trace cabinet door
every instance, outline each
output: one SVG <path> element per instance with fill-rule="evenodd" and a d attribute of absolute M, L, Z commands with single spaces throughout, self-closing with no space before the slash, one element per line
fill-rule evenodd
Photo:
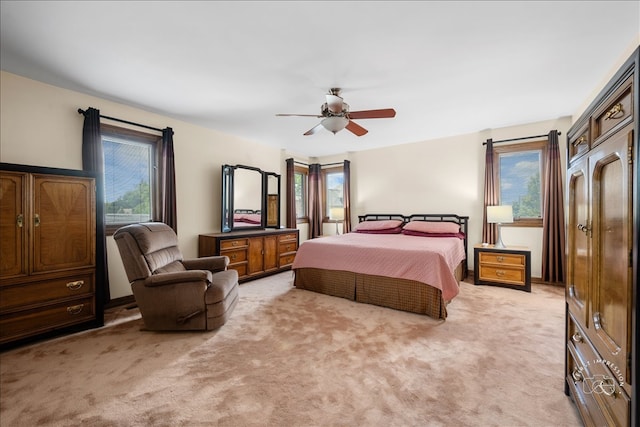
<path fill-rule="evenodd" d="M 278 256 L 277 247 L 278 243 L 277 236 L 273 235 L 274 236 L 264 236 L 264 267 L 265 271 L 273 270 L 278 268 Z"/>
<path fill-rule="evenodd" d="M 19 277 L 28 274 L 27 263 L 27 229 L 25 221 L 28 215 L 27 211 L 26 198 L 27 175 L 23 173 L 0 172 L 0 233 L 1 237 L 0 242 L 0 278 Z"/>
<path fill-rule="evenodd" d="M 260 273 L 264 271 L 264 241 L 263 237 L 254 237 L 249 239 L 249 254 L 248 275 Z"/>
<path fill-rule="evenodd" d="M 95 265 L 95 182 L 93 178 L 83 178 L 35 174 L 33 178 L 33 212 L 31 222 L 33 241 L 32 272 L 37 273 L 83 267 L 91 267 Z"/>
<path fill-rule="evenodd" d="M 593 273 L 591 314 L 595 336 L 590 337 L 603 359 L 615 364 L 625 377 L 625 381 L 630 381 L 627 356 L 630 349 L 631 340 L 632 278 L 631 252 L 632 248 L 632 164 L 629 158 L 630 154 L 629 144 L 633 144 L 633 133 L 630 127 L 617 133 L 596 149 L 590 157 L 590 173 L 592 181 L 592 228 L 593 236 L 592 259 Z"/>
<path fill-rule="evenodd" d="M 583 327 L 588 327 L 589 280 L 590 272 L 588 226 L 589 215 L 588 210 L 588 180 L 587 161 L 583 158 L 572 166 L 567 172 L 568 188 L 567 196 L 568 200 L 568 212 L 567 235 L 568 250 L 567 257 L 567 282 L 566 297 L 570 310 Z"/>

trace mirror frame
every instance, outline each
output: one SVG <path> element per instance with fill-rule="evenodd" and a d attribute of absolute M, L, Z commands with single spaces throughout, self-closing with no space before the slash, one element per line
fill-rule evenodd
<path fill-rule="evenodd" d="M 232 165 L 224 164 L 221 171 L 222 175 L 221 231 L 223 233 L 235 231 L 256 230 L 268 228 L 280 228 L 280 185 L 281 175 L 271 172 L 267 172 L 255 167 L 243 165 Z M 261 188 L 261 198 L 260 202 L 261 210 L 261 224 L 253 226 L 235 227 L 233 220 L 233 214 L 235 210 L 234 201 L 235 177 L 235 171 L 238 169 L 243 169 L 255 171 L 260 174 Z M 277 178 L 277 193 L 271 193 L 277 195 L 277 213 L 275 222 L 267 223 L 268 209 L 268 181 L 269 177 L 273 177 Z"/>

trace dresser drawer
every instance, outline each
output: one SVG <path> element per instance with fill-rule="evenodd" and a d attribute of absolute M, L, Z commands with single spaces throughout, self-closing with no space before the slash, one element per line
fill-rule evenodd
<path fill-rule="evenodd" d="M 525 255 L 519 254 L 514 254 L 495 252 L 481 252 L 479 255 L 479 259 L 481 264 L 486 263 L 503 264 L 513 266 L 525 266 Z"/>
<path fill-rule="evenodd" d="M 220 241 L 220 250 L 222 251 L 224 250 L 240 248 L 244 248 L 248 247 L 248 239 L 244 238 L 242 239 L 236 239 L 224 240 Z"/>
<path fill-rule="evenodd" d="M 296 242 L 297 245 L 297 234 L 295 233 L 285 233 L 287 234 L 283 234 L 279 235 L 279 242 Z"/>
<path fill-rule="evenodd" d="M 247 262 L 243 262 L 243 263 L 234 264 L 230 264 L 227 268 L 235 270 L 238 272 L 238 276 L 241 278 L 247 275 L 247 268 L 248 264 Z"/>
<path fill-rule="evenodd" d="M 41 307 L 36 309 L 26 310 L 0 316 L 0 343 L 46 332 L 95 319 L 95 301 L 93 297 L 89 297 Z"/>
<path fill-rule="evenodd" d="M 280 254 L 284 254 L 289 252 L 293 252 L 297 251 L 297 242 L 280 242 L 279 247 L 279 252 Z"/>
<path fill-rule="evenodd" d="M 570 137 L 569 142 L 568 148 L 569 160 L 571 161 L 579 157 L 590 149 L 591 143 L 589 122 L 587 121 L 578 131 L 576 134 Z"/>
<path fill-rule="evenodd" d="M 22 307 L 46 303 L 50 301 L 81 296 L 91 296 L 94 292 L 94 278 L 93 274 L 81 274 L 70 276 L 40 281 L 23 283 L 15 285 L 0 287 L 0 312 Z"/>
<path fill-rule="evenodd" d="M 616 90 L 600 109 L 595 112 L 593 116 L 593 124 L 592 128 L 594 145 L 599 143 L 598 138 L 629 119 L 633 116 L 632 87 L 632 75 L 624 82 L 618 90 Z"/>
<path fill-rule="evenodd" d="M 221 251 L 221 255 L 223 256 L 227 256 L 229 259 L 231 264 L 247 261 L 247 250 L 245 249 L 238 249 L 236 250 L 229 250 Z"/>
<path fill-rule="evenodd" d="M 284 255 L 280 257 L 280 267 L 285 267 L 293 264 L 293 262 L 295 258 L 295 253 L 289 253 L 291 254 Z"/>

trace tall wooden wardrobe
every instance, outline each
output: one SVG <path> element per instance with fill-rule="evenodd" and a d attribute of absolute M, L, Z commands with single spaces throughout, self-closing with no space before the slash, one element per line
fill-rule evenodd
<path fill-rule="evenodd" d="M 639 228 L 638 191 L 640 184 L 638 173 L 638 99 L 640 54 L 638 48 L 568 132 L 567 157 L 567 220 L 566 345 L 565 392 L 572 397 L 586 426 L 625 426 L 638 425 L 637 399 L 638 371 L 637 361 L 638 331 L 638 249 Z"/>
<path fill-rule="evenodd" d="M 102 297 L 103 273 L 97 266 L 96 254 L 97 242 L 104 237 L 98 233 L 101 219 L 96 217 L 96 181 L 93 175 L 83 171 L 0 163 L 0 308 L 0 347 L 6 347 L 39 338 L 103 325 Z"/>

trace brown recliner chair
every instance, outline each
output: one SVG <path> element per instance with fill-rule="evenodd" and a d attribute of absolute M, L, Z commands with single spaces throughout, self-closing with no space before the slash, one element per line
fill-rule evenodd
<path fill-rule="evenodd" d="M 177 236 L 173 229 L 164 223 L 153 222 L 128 225 L 117 230 L 113 236 L 116 242 L 129 280 L 146 329 L 151 330 L 211 330 L 219 328 L 227 321 L 238 301 L 238 274 L 236 270 L 226 268 L 230 260 L 225 256 L 216 256 L 185 260 L 177 245 Z"/>

